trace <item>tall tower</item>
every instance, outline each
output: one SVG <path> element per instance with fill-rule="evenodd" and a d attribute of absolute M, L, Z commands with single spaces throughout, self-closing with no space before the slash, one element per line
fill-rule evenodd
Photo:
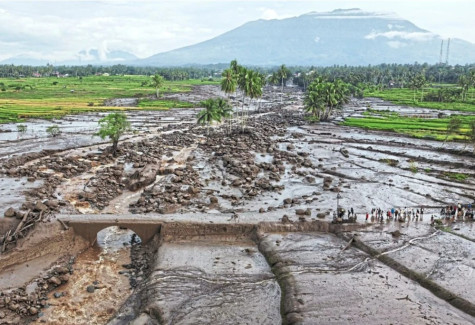
<path fill-rule="evenodd" d="M 449 37 L 447 43 L 446 58 L 446 62 L 445 62 L 448 66 L 449 61 L 449 57 L 450 43 L 450 39 Z"/>
<path fill-rule="evenodd" d="M 439 63 L 440 64 L 442 64 L 443 54 L 443 49 L 444 41 L 442 38 L 441 43 L 440 50 Z"/>

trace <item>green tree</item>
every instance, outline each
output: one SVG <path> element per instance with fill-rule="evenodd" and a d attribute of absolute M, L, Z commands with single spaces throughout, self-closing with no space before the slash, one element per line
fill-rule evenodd
<path fill-rule="evenodd" d="M 203 124 L 207 126 L 207 136 L 209 136 L 209 132 L 210 124 L 214 121 L 219 121 L 221 120 L 221 116 L 217 106 L 218 106 L 216 100 L 210 98 L 210 99 L 205 100 L 200 102 L 200 104 L 204 109 L 199 112 L 197 116 L 197 123 L 203 125 Z"/>
<path fill-rule="evenodd" d="M 319 77 L 312 82 L 308 88 L 304 101 L 305 106 L 304 107 L 306 111 L 311 113 L 315 119 L 317 119 L 321 121 L 328 120 L 333 113 L 334 109 L 339 108 L 348 101 L 348 94 L 349 92 L 347 84 L 338 79 L 333 82 L 325 81 Z"/>
<path fill-rule="evenodd" d="M 243 91 L 246 97 L 249 97 L 249 106 L 251 106 L 253 99 L 261 98 L 262 94 L 262 79 L 260 75 L 257 71 L 251 70 L 246 70 L 246 76 L 244 79 L 245 83 L 244 84 Z M 245 125 L 247 119 L 243 118 L 242 131 L 244 131 Z"/>
<path fill-rule="evenodd" d="M 233 114 L 233 110 L 231 105 L 230 105 L 228 101 L 222 98 L 217 98 L 215 101 L 215 108 L 217 112 L 218 117 L 219 121 L 222 118 L 228 121 L 228 135 L 231 131 L 231 119 Z"/>
<path fill-rule="evenodd" d="M 120 138 L 124 133 L 130 129 L 130 123 L 127 119 L 127 116 L 123 113 L 112 113 L 98 121 L 100 128 L 96 135 L 100 136 L 103 139 L 107 137 L 112 141 L 112 153 L 115 157 L 117 151 L 118 143 Z"/>
<path fill-rule="evenodd" d="M 449 121 L 446 128 L 446 138 L 444 139 L 444 143 L 447 141 L 450 134 L 457 133 L 459 130 L 462 124 L 462 120 L 460 117 L 454 116 L 456 117 L 452 117 Z"/>
<path fill-rule="evenodd" d="M 236 90 L 237 84 L 235 76 L 232 69 L 231 68 L 223 71 L 222 76 L 223 77 L 221 81 L 221 90 L 225 92 L 229 97 L 229 94 L 234 93 Z"/>
<path fill-rule="evenodd" d="M 284 80 L 286 80 L 290 74 L 290 70 L 283 64 L 282 64 L 277 72 L 277 75 L 281 82 L 281 103 L 283 99 L 283 98 L 282 95 L 283 97 Z"/>
<path fill-rule="evenodd" d="M 417 90 L 421 90 L 421 102 L 423 99 L 424 88 L 427 83 L 425 76 L 423 73 L 418 73 L 420 74 L 413 75 L 410 80 L 409 83 L 409 88 L 414 90 L 414 102 L 416 102 L 416 92 Z"/>
<path fill-rule="evenodd" d="M 159 88 L 163 86 L 164 80 L 163 76 L 159 75 L 160 74 L 156 74 L 152 77 L 152 81 L 151 84 L 156 90 L 156 98 L 159 98 Z"/>
<path fill-rule="evenodd" d="M 469 76 L 461 75 L 458 80 L 458 85 L 461 87 L 462 91 L 461 96 L 462 102 L 465 102 L 466 98 L 466 96 L 471 85 L 471 81 Z"/>

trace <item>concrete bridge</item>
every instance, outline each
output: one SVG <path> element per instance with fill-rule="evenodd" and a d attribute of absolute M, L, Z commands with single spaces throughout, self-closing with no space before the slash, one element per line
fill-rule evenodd
<path fill-rule="evenodd" d="M 56 217 L 73 229 L 76 234 L 86 239 L 92 244 L 96 241 L 98 232 L 108 227 L 115 226 L 126 228 L 132 230 L 139 236 L 143 243 L 149 242 L 158 233 L 162 239 L 182 237 L 231 236 L 255 238 L 258 231 L 275 232 L 310 232 L 314 231 L 327 232 L 349 231 L 364 227 L 362 224 L 332 225 L 329 221 L 316 220 L 303 222 L 294 221 L 293 223 L 283 224 L 276 213 L 264 214 L 249 212 L 238 215 L 238 219 L 231 218 L 232 214 L 195 213 L 168 215 L 151 214 L 143 215 L 138 214 L 118 215 L 105 214 L 75 215 L 57 215 Z"/>

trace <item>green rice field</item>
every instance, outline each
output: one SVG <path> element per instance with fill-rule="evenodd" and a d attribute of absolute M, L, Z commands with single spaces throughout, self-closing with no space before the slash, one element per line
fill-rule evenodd
<path fill-rule="evenodd" d="M 92 111 L 125 110 L 140 109 L 164 110 L 172 108 L 179 108 L 194 107 L 191 103 L 185 102 L 162 100 L 154 101 L 145 97 L 155 95 L 155 89 L 147 84 L 152 79 L 148 76 L 137 76 L 94 76 L 78 78 L 73 77 L 65 78 L 48 77 L 44 78 L 24 78 L 20 79 L 6 78 L 0 78 L 0 123 L 19 122 L 26 118 L 53 118 L 71 114 Z M 196 80 L 187 80 L 185 81 L 166 81 L 160 89 L 161 94 L 191 91 L 193 85 L 211 84 L 215 82 Z M 104 107 L 104 101 L 108 99 L 134 97 L 140 98 L 138 107 Z"/>

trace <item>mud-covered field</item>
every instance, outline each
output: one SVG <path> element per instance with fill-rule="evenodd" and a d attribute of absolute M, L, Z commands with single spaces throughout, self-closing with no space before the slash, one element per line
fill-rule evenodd
<path fill-rule="evenodd" d="M 129 115 L 134 131 L 120 142 L 118 155 L 114 157 L 108 151 L 108 144 L 93 136 L 101 113 L 70 116 L 55 122 L 64 130 L 60 136 L 52 138 L 41 132 L 52 122 L 39 120 L 28 121 L 27 134 L 18 135 L 14 125 L 2 125 L 0 135 L 0 250 L 0 323 L 13 324 L 29 322 L 59 324 L 127 324 L 135 319 L 138 324 L 298 324 L 360 323 L 375 324 L 471 324 L 475 321 L 473 272 L 475 268 L 473 221 L 463 217 L 447 220 L 440 215 L 440 207 L 473 204 L 475 195 L 475 157 L 461 144 L 409 138 L 398 134 L 350 128 L 333 123 L 308 124 L 301 112 L 303 94 L 295 89 L 287 89 L 282 104 L 277 89 L 266 89 L 263 98 L 246 109 L 246 125 L 236 120 L 231 129 L 228 124 L 213 125 L 208 136 L 206 128 L 196 125 L 196 109 L 145 112 L 133 111 Z M 92 248 L 65 223 L 57 220 L 66 214 L 80 221 L 84 213 L 91 220 L 99 220 L 104 214 L 157 220 L 162 229 L 150 243 L 139 244 L 140 239 L 123 230 L 110 227 L 100 232 Z M 423 206 L 424 215 L 400 221 L 384 217 L 382 222 L 364 216 L 374 208 L 419 210 Z M 216 86 L 198 86 L 189 94 L 174 94 L 174 99 L 196 102 L 214 95 L 222 95 Z M 344 226 L 330 225 L 338 205 L 348 210 L 353 207 L 357 223 Z M 343 116 L 360 114 L 367 102 L 354 100 L 342 112 Z M 454 173 L 467 175 L 463 182 L 448 176 Z M 391 105 L 391 109 L 409 114 L 408 108 Z M 238 97 L 233 100 L 236 107 L 241 107 Z M 437 229 L 432 219 L 441 220 Z M 372 106 L 386 104 L 376 100 Z"/>

